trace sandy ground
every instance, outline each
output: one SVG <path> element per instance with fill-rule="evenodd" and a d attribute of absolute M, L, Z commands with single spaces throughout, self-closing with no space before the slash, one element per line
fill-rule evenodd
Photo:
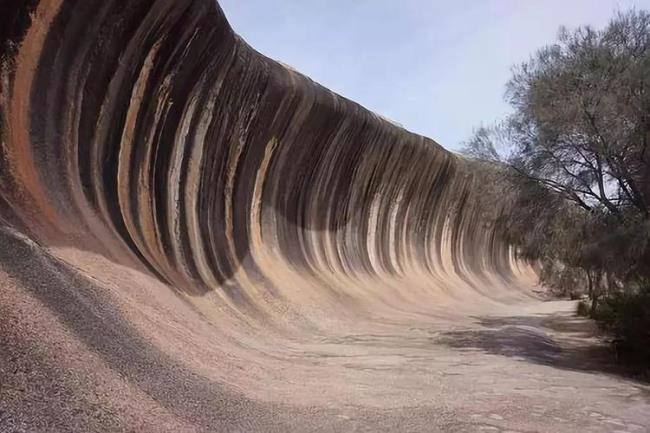
<path fill-rule="evenodd" d="M 225 324 L 219 329 L 194 306 L 148 275 L 133 275 L 106 260 L 76 251 L 49 252 L 19 235 L 3 230 L 0 238 L 0 432 L 81 431 L 116 431 L 315 432 L 319 431 L 482 432 L 650 432 L 650 388 L 617 372 L 612 357 L 591 323 L 573 315 L 574 303 L 565 301 L 536 301 L 458 312 L 432 307 L 431 314 L 344 322 L 328 330 L 306 334 L 254 333 Z"/>

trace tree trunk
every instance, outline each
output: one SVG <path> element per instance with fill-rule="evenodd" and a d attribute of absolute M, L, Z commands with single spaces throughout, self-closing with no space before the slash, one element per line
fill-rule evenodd
<path fill-rule="evenodd" d="M 592 302 L 591 311 L 595 310 L 594 309 L 594 292 L 593 281 L 591 273 L 588 269 L 586 272 L 588 280 L 588 297 L 591 302 Z"/>
<path fill-rule="evenodd" d="M 591 296 L 590 294 L 591 302 L 591 314 L 595 313 L 597 308 L 600 294 L 600 287 L 602 275 L 599 271 L 595 273 L 595 278 L 589 277 L 590 288 Z"/>

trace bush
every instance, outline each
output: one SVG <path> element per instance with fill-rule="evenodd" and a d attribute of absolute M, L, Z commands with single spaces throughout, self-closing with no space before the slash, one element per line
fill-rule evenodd
<path fill-rule="evenodd" d="M 600 325 L 614 333 L 614 345 L 618 356 L 630 362 L 643 366 L 647 371 L 650 365 L 650 281 L 641 281 L 627 286 L 623 292 L 604 298 L 591 315 Z M 589 308 L 586 306 L 577 308 L 584 308 Z"/>
<path fill-rule="evenodd" d="M 590 312 L 590 316 L 597 321 L 600 326 L 605 329 L 616 331 L 621 322 L 621 316 L 625 308 L 624 305 L 626 296 L 622 295 L 617 295 L 602 300 L 595 309 Z"/>
<path fill-rule="evenodd" d="M 569 296 L 570 300 L 578 300 L 582 299 L 583 295 L 583 294 L 575 290 L 570 290 L 569 292 Z"/>
<path fill-rule="evenodd" d="M 590 314 L 590 307 L 588 303 L 583 300 L 577 303 L 577 310 L 576 312 L 578 316 L 588 317 Z"/>
<path fill-rule="evenodd" d="M 571 267 L 555 260 L 549 260 L 541 262 L 540 278 L 540 282 L 550 289 L 552 294 L 556 296 L 568 297 L 572 300 L 579 300 L 585 293 L 584 289 L 587 285 L 585 274 L 583 270 L 575 267 Z"/>

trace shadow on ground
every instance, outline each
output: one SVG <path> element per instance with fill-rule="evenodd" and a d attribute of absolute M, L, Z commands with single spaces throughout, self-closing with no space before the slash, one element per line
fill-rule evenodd
<path fill-rule="evenodd" d="M 490 316 L 474 317 L 475 321 L 482 328 L 450 331 L 440 333 L 435 343 L 466 351 L 480 351 L 488 354 L 508 357 L 531 363 L 567 370 L 609 374 L 645 382 L 636 372 L 618 362 L 615 353 L 603 338 L 593 322 L 570 314 L 535 314 L 537 315 L 500 317 Z"/>

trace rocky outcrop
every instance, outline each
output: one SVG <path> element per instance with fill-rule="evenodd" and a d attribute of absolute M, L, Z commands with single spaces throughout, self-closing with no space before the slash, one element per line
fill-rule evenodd
<path fill-rule="evenodd" d="M 217 4 L 207 1 L 104 2 L 100 3 L 52 0 L 12 9 L 7 27 L 12 37 L 5 41 L 3 67 L 2 198 L 18 220 L 47 241 L 99 248 L 119 257 L 121 248 L 136 256 L 149 270 L 178 289 L 191 292 L 222 291 L 228 281 L 232 301 L 254 303 L 253 295 L 236 283 L 239 267 L 256 285 L 264 284 L 265 258 L 310 275 L 328 274 L 351 280 L 370 276 L 384 279 L 406 275 L 453 274 L 462 277 L 490 272 L 508 275 L 511 253 L 482 218 L 471 191 L 472 175 L 463 162 L 429 139 L 412 134 L 251 49 L 233 33 Z"/>
<path fill-rule="evenodd" d="M 409 132 L 253 50 L 233 32 L 217 3 L 207 0 L 91 1 L 71 0 L 9 1 L 2 2 L 0 35 L 2 39 L 0 201 L 4 226 L 23 233 L 73 269 L 101 283 L 114 278 L 111 291 L 146 313 L 145 302 L 172 292 L 193 307 L 182 314 L 198 314 L 236 345 L 251 348 L 271 335 L 320 335 L 355 317 L 374 318 L 425 311 L 430 306 L 504 302 L 529 297 L 522 275 L 527 272 L 492 223 L 473 186 L 477 180 L 466 162 L 431 140 Z M 109 267 L 134 270 L 163 282 L 138 299 L 135 288 Z M 229 351 L 223 339 L 222 354 Z"/>

